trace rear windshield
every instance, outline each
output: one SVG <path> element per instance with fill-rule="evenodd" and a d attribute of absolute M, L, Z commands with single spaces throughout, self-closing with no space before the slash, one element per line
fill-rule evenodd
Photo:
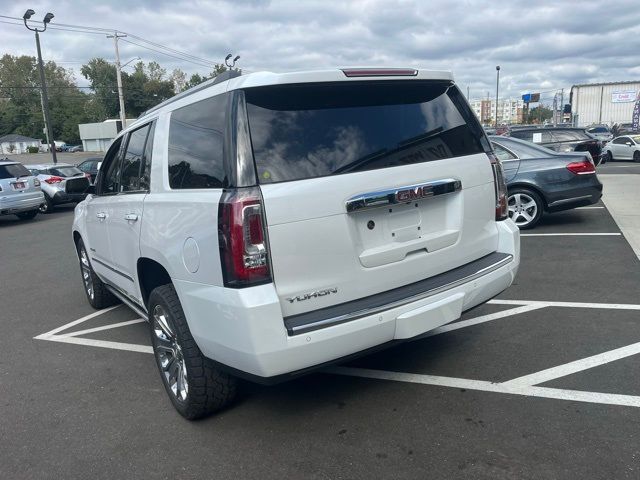
<path fill-rule="evenodd" d="M 603 127 L 594 127 L 587 130 L 590 133 L 609 133 L 609 131 L 607 128 Z"/>
<path fill-rule="evenodd" d="M 0 165 L 0 179 L 17 178 L 24 176 L 31 176 L 31 174 L 28 169 L 27 169 L 21 164 L 10 164 L 6 165 Z"/>
<path fill-rule="evenodd" d="M 58 167 L 50 168 L 50 174 L 62 177 L 71 177 L 76 176 L 83 173 L 82 171 L 76 167 L 70 166 L 65 167 Z"/>
<path fill-rule="evenodd" d="M 258 177 L 261 183 L 268 183 L 303 179 L 412 164 L 484 152 L 490 148 L 482 130 L 457 88 L 448 82 L 394 81 L 273 86 L 246 89 L 245 93 L 252 141 Z"/>

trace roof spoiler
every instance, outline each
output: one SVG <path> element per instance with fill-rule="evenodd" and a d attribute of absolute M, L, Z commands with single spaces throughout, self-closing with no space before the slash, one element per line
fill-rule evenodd
<path fill-rule="evenodd" d="M 241 76 L 241 72 L 238 70 L 228 70 L 219 74 L 215 77 L 207 80 L 189 89 L 174 96 L 143 112 L 137 117 L 140 118 L 157 110 L 178 100 L 185 98 L 206 88 L 228 80 L 234 78 Z"/>

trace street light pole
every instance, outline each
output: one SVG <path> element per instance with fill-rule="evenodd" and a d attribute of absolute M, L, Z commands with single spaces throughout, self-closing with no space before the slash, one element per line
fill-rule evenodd
<path fill-rule="evenodd" d="M 497 75 L 496 86 L 496 106 L 495 110 L 496 114 L 495 121 L 495 126 L 497 129 L 498 125 L 498 108 L 499 88 L 499 84 L 500 66 L 496 66 Z"/>
<path fill-rule="evenodd" d="M 33 9 L 28 9 L 23 16 L 23 20 L 26 28 L 35 32 L 38 61 L 38 67 L 41 84 L 41 95 L 45 120 L 45 126 L 47 133 L 46 137 L 47 137 L 54 164 L 57 164 L 57 158 L 52 126 L 51 123 L 44 69 L 39 38 L 39 32 L 44 32 L 46 29 L 48 24 L 54 16 L 52 13 L 47 13 L 43 20 L 44 29 L 40 30 L 36 27 L 32 28 L 26 23 L 35 13 Z"/>

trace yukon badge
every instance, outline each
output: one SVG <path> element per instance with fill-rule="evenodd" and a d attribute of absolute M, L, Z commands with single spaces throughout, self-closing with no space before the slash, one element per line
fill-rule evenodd
<path fill-rule="evenodd" d="M 290 303 L 299 302 L 305 301 L 310 299 L 324 296 L 337 293 L 338 289 L 336 288 L 329 288 L 327 289 L 319 290 L 303 294 L 293 297 L 286 298 Z"/>

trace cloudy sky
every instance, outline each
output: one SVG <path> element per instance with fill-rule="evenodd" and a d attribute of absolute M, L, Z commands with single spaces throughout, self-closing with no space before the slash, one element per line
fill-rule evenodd
<path fill-rule="evenodd" d="M 501 92 L 514 97 L 528 91 L 541 91 L 549 101 L 556 89 L 569 88 L 572 84 L 599 81 L 639 80 L 640 76 L 640 11 L 637 1 L 530 1 L 489 2 L 444 0 L 344 0 L 248 1 L 141 0 L 87 1 L 71 0 L 41 1 L 0 0 L 0 15 L 21 17 L 27 8 L 34 8 L 38 20 L 49 10 L 55 14 L 52 24 L 79 25 L 113 29 L 129 33 L 209 61 L 221 62 L 229 51 L 241 55 L 239 66 L 248 71 L 266 70 L 280 71 L 360 65 L 403 66 L 452 70 L 463 91 L 469 86 L 472 99 L 495 94 L 495 65 L 501 65 Z M 78 72 L 82 63 L 95 56 L 113 59 L 113 43 L 103 35 L 50 29 L 42 37 L 44 56 Z M 178 67 L 188 72 L 206 74 L 210 68 L 171 57 L 121 41 L 122 62 L 139 55 L 144 61 L 156 60 L 169 70 Z M 35 51 L 33 36 L 24 27 L 0 23 L 1 53 L 34 55 Z"/>

